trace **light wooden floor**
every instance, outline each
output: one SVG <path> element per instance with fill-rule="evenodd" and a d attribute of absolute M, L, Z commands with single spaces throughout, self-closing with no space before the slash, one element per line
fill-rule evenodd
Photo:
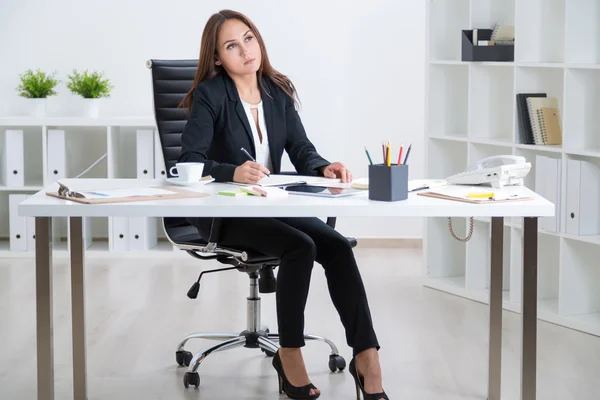
<path fill-rule="evenodd" d="M 248 289 L 246 275 L 233 271 L 204 275 L 198 300 L 189 300 L 185 294 L 200 272 L 200 262 L 188 257 L 179 256 L 172 259 L 88 259 L 86 272 L 89 399 L 131 400 L 138 399 L 279 399 L 276 376 L 269 359 L 259 351 L 242 348 L 212 355 L 200 367 L 201 389 L 183 389 L 182 378 L 185 369 L 175 365 L 174 351 L 180 339 L 191 331 L 240 331 L 245 328 L 246 297 Z M 421 251 L 414 249 L 379 249 L 359 248 L 356 252 L 367 290 L 377 333 L 380 339 L 385 388 L 392 399 L 444 400 L 465 399 L 485 399 L 487 383 L 487 343 L 488 315 L 486 306 L 421 287 L 419 281 Z M 34 279 L 33 261 L 24 259 L 0 259 L 0 400 L 36 399 L 36 382 Z M 539 321 L 538 364 L 538 400 L 600 399 L 600 339 Z M 56 400 L 71 399 L 70 296 L 69 273 L 65 259 L 55 260 L 55 328 Z M 306 314 L 307 332 L 325 336 L 334 341 L 349 363 L 351 352 L 345 343 L 343 330 L 328 294 L 322 269 L 316 264 Z M 305 349 L 305 357 L 311 378 L 322 391 L 322 399 L 354 399 L 353 380 L 348 372 L 331 374 L 327 368 L 328 346 L 311 342 Z M 519 399 L 520 316 L 505 311 L 503 339 L 503 399 Z M 265 295 L 263 299 L 263 322 L 276 331 L 274 295 Z M 190 349 L 195 352 L 209 342 L 191 342 Z"/>

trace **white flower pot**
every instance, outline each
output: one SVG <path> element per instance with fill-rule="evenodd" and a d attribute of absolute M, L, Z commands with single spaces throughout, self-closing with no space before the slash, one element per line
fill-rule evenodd
<path fill-rule="evenodd" d="M 85 98 L 83 99 L 84 105 L 84 115 L 85 117 L 94 118 L 98 118 L 99 116 L 100 103 L 100 99 L 96 98 L 91 99 L 89 98 Z"/>
<path fill-rule="evenodd" d="M 47 98 L 27 98 L 28 106 L 28 115 L 32 117 L 44 117 L 46 114 L 46 108 Z"/>

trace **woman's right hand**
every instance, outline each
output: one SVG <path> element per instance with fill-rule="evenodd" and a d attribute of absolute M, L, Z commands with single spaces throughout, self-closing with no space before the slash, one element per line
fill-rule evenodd
<path fill-rule="evenodd" d="M 262 165 L 252 161 L 248 161 L 243 164 L 235 169 L 233 179 L 233 181 L 237 183 L 250 184 L 255 184 L 266 175 L 270 173 L 269 170 L 262 166 Z"/>

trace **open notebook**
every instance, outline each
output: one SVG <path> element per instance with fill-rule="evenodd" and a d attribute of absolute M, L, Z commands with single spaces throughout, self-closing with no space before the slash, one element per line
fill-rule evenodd
<path fill-rule="evenodd" d="M 340 183 L 341 179 L 334 179 L 315 176 L 289 175 L 277 174 L 279 175 L 271 174 L 270 176 L 266 176 L 259 181 L 255 186 L 269 187 L 276 186 L 283 186 L 297 184 L 322 185 Z M 242 184 L 230 182 L 239 185 L 247 186 L 247 184 Z"/>

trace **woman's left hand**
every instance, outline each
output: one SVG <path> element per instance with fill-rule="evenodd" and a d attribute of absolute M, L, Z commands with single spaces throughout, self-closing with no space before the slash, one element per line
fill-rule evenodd
<path fill-rule="evenodd" d="M 341 183 L 352 182 L 352 175 L 350 171 L 343 164 L 339 162 L 334 162 L 325 167 L 322 168 L 322 172 L 324 177 L 329 178 L 336 178 L 341 179 Z"/>

